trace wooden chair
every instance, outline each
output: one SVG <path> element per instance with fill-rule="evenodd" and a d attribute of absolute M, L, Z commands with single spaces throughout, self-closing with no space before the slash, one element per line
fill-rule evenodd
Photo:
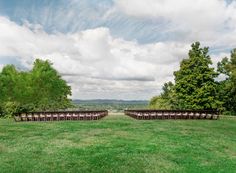
<path fill-rule="evenodd" d="M 84 120 L 85 118 L 85 114 L 83 113 L 79 113 L 79 120 Z"/>
<path fill-rule="evenodd" d="M 71 120 L 71 114 L 69 112 L 65 114 L 65 120 Z"/>
<path fill-rule="evenodd" d="M 46 113 L 45 116 L 46 121 L 51 121 L 52 119 L 52 115 L 50 113 Z"/>
<path fill-rule="evenodd" d="M 207 112 L 206 119 L 212 119 L 212 113 L 208 113 Z"/>
<path fill-rule="evenodd" d="M 182 117 L 182 112 L 177 112 L 176 115 L 176 119 L 181 119 Z"/>
<path fill-rule="evenodd" d="M 191 112 L 189 114 L 189 119 L 194 119 L 194 114 L 195 113 Z"/>
<path fill-rule="evenodd" d="M 169 119 L 170 117 L 170 116 L 169 112 L 164 112 L 163 116 L 162 114 L 163 119 Z"/>
<path fill-rule="evenodd" d="M 52 116 L 52 120 L 54 121 L 58 121 L 59 120 L 58 113 L 53 113 Z"/>
<path fill-rule="evenodd" d="M 194 119 L 200 119 L 200 113 L 198 112 L 196 112 L 194 117 L 196 118 Z"/>
<path fill-rule="evenodd" d="M 137 119 L 141 120 L 139 119 L 143 119 L 143 115 L 141 113 L 137 113 L 137 117 L 136 115 Z"/>
<path fill-rule="evenodd" d="M 31 113 L 27 114 L 26 112 L 26 117 L 27 121 L 32 121 L 33 119 L 32 114 Z"/>
<path fill-rule="evenodd" d="M 40 121 L 46 121 L 46 117 L 45 113 L 40 113 Z"/>
<path fill-rule="evenodd" d="M 205 119 L 207 114 L 204 112 L 203 111 L 200 115 L 201 120 L 202 119 Z"/>
<path fill-rule="evenodd" d="M 144 114 L 143 112 L 143 119 L 147 119 L 145 120 L 150 119 L 150 117 L 149 113 L 145 112 Z"/>
<path fill-rule="evenodd" d="M 78 116 L 75 112 L 73 113 L 72 114 L 72 120 L 78 120 Z"/>
<path fill-rule="evenodd" d="M 59 113 L 59 121 L 65 120 L 65 116 L 64 113 Z"/>
<path fill-rule="evenodd" d="M 170 111 L 170 116 L 169 114 L 170 119 L 176 119 L 176 113 L 172 111 L 171 113 Z"/>
<path fill-rule="evenodd" d="M 162 119 L 162 114 L 163 116 L 162 111 L 158 111 L 157 114 L 157 119 Z"/>
<path fill-rule="evenodd" d="M 21 121 L 27 121 L 27 118 L 25 113 L 21 113 L 20 116 Z"/>
<path fill-rule="evenodd" d="M 188 117 L 188 112 L 183 112 L 182 114 L 182 118 L 185 119 L 189 118 Z"/>
<path fill-rule="evenodd" d="M 85 116 L 86 121 L 87 120 L 91 120 L 92 118 L 92 117 L 91 113 L 86 113 Z M 102 116 L 104 117 L 104 113 Z"/>
<path fill-rule="evenodd" d="M 93 120 L 98 120 L 99 114 L 98 113 L 94 113 L 92 117 Z"/>
<path fill-rule="evenodd" d="M 157 113 L 155 112 L 151 112 L 150 115 L 150 119 L 156 119 Z"/>
<path fill-rule="evenodd" d="M 35 121 L 39 121 L 40 119 L 39 114 L 37 113 L 33 113 L 33 120 Z"/>

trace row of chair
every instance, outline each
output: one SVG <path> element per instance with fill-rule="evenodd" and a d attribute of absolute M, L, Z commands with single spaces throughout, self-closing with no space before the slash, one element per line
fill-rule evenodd
<path fill-rule="evenodd" d="M 157 119 L 218 119 L 219 117 L 219 112 L 217 111 L 208 111 L 198 110 L 200 111 L 192 110 L 193 111 L 189 110 L 185 111 L 186 110 L 125 110 L 125 114 L 133 118 L 138 119 L 146 120 Z"/>
<path fill-rule="evenodd" d="M 124 113 L 129 116 L 133 118 L 141 120 L 162 119 L 218 119 L 219 117 L 219 112 L 217 111 L 191 110 L 138 110 L 125 110 Z M 15 121 L 53 121 L 74 120 L 98 120 L 108 115 L 108 111 L 107 110 L 103 110 L 101 111 L 73 111 L 51 112 L 35 112 L 21 113 L 14 117 Z"/>
<path fill-rule="evenodd" d="M 54 121 L 73 120 L 98 120 L 108 115 L 108 111 L 104 110 L 102 111 L 73 111 L 55 112 L 37 112 L 21 113 L 17 115 L 14 117 L 15 121 Z"/>

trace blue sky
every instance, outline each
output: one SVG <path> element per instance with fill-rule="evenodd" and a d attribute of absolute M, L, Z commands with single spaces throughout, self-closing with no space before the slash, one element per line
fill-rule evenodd
<path fill-rule="evenodd" d="M 173 79 L 173 72 L 178 69 L 179 62 L 186 57 L 191 44 L 196 41 L 200 41 L 203 46 L 209 46 L 212 60 L 215 63 L 225 56 L 229 56 L 230 50 L 236 47 L 236 1 L 232 0 L 210 0 L 206 1 L 202 0 L 191 1 L 185 0 L 163 0 L 66 0 L 0 0 L 0 68 L 9 63 L 14 64 L 20 69 L 25 70 L 30 69 L 35 58 L 49 59 L 55 67 L 70 84 L 73 90 L 73 98 L 86 99 L 101 98 L 124 99 L 148 99 L 152 96 L 160 93 L 163 83 Z"/>
<path fill-rule="evenodd" d="M 57 32 L 62 32 L 64 33 L 81 31 L 86 29 L 90 29 L 100 27 L 105 27 L 109 28 L 113 36 L 120 37 L 124 38 L 128 40 L 136 40 L 141 43 L 147 43 L 169 39 L 169 37 L 172 37 L 171 33 L 163 34 L 156 34 L 162 32 L 163 32 L 168 24 L 168 22 L 159 20 L 149 19 L 141 19 L 125 15 L 119 12 L 113 14 L 105 18 L 106 13 L 114 6 L 114 2 L 111 0 L 80 0 L 76 1 L 54 0 L 39 0 L 25 0 L 21 1 L 15 0 L 5 1 L 7 0 L 0 0 L 0 7 L 1 15 L 8 16 L 11 20 L 21 24 L 26 20 L 31 23 L 35 24 L 39 24 L 43 26 L 44 30 L 50 33 Z"/>

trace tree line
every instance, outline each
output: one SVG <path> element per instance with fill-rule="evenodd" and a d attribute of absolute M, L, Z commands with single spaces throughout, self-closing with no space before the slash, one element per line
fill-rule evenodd
<path fill-rule="evenodd" d="M 41 111 L 52 110 L 65 109 L 73 106 L 72 105 L 71 100 L 67 97 L 71 95 L 71 87 L 67 85 L 66 81 L 64 81 L 56 70 L 52 67 L 52 63 L 38 59 L 36 59 L 33 65 L 32 70 L 28 71 L 23 71 L 17 70 L 14 65 L 6 65 L 0 73 L 0 116 L 5 116 L 3 117 L 11 116 L 15 113 L 25 111 Z"/>
<path fill-rule="evenodd" d="M 230 58 L 224 57 L 217 65 L 217 69 L 213 69 L 211 59 L 209 55 L 209 47 L 201 47 L 199 42 L 191 44 L 191 49 L 188 54 L 188 58 L 182 60 L 180 64 L 180 69 L 174 72 L 174 82 L 168 82 L 163 85 L 161 94 L 152 98 L 149 103 L 149 107 L 155 109 L 186 109 L 201 110 L 199 109 L 210 110 L 217 109 L 227 114 L 236 115 L 236 49 L 232 49 Z"/>

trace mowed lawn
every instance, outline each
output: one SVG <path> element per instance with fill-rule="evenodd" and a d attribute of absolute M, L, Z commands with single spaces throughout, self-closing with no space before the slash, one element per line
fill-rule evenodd
<path fill-rule="evenodd" d="M 47 122 L 15 122 L 11 120 L 0 119 L 0 173 L 5 173 L 20 172 L 24 173 L 31 172 L 37 173 L 64 172 L 78 172 L 85 173 L 89 172 L 100 173 L 110 173 L 115 172 L 126 173 L 141 173 L 145 172 L 149 173 L 162 172 L 187 172 L 189 173 L 210 172 L 214 173 L 223 172 L 227 173 L 236 172 L 236 118 L 222 118 L 219 120 L 154 120 L 150 121 L 136 120 L 121 114 L 119 115 L 110 115 L 99 121 L 81 121 Z"/>

